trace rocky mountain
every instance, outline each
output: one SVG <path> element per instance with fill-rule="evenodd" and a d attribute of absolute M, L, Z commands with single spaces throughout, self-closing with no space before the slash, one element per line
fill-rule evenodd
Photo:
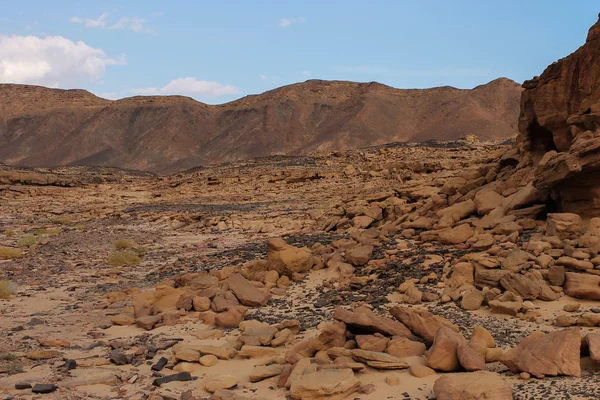
<path fill-rule="evenodd" d="M 119 167 L 157 172 L 170 172 L 208 164 L 279 154 L 300 155 L 319 150 L 345 150 L 398 141 L 448 140 L 471 134 L 484 139 L 506 138 L 516 134 L 521 86 L 510 80 L 502 78 L 470 90 L 442 87 L 418 90 L 401 90 L 380 84 L 314 80 L 287 86 L 218 106 L 207 105 L 182 96 L 159 96 L 135 97 L 114 101 L 102 99 L 82 90 L 61 90 L 21 85 L 0 85 L 0 162 L 21 166 L 94 165 Z"/>
<path fill-rule="evenodd" d="M 599 215 L 600 180 L 598 178 L 600 170 L 600 81 L 600 20 L 589 31 L 585 44 L 570 55 L 550 65 L 540 76 L 525 82 L 521 103 L 518 144 L 521 157 L 520 161 L 521 165 L 531 164 L 536 168 L 534 184 L 538 190 L 551 190 L 551 196 L 558 209 L 589 215 Z"/>

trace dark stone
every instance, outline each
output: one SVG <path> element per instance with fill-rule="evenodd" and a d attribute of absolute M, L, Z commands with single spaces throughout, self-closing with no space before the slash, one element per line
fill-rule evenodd
<path fill-rule="evenodd" d="M 65 364 L 65 368 L 68 370 L 72 370 L 76 368 L 77 366 L 76 360 L 70 359 L 68 360 L 67 360 Z"/>
<path fill-rule="evenodd" d="M 33 394 L 34 393 L 38 393 L 42 394 L 54 392 L 57 388 L 54 384 L 35 384 L 32 389 Z"/>
<path fill-rule="evenodd" d="M 176 374 L 167 376 L 160 378 L 155 379 L 152 384 L 155 386 L 161 386 L 162 384 L 177 381 L 191 381 L 192 377 L 190 373 L 188 372 L 181 372 Z"/>
<path fill-rule="evenodd" d="M 168 359 L 164 357 L 161 357 L 157 362 L 157 363 L 152 366 L 151 369 L 155 371 L 160 371 L 164 368 L 168 361 Z"/>
<path fill-rule="evenodd" d="M 118 350 L 112 350 L 110 353 L 110 358 L 109 358 L 111 362 L 117 365 L 124 365 L 128 363 L 128 360 L 126 355 L 122 352 Z"/>
<path fill-rule="evenodd" d="M 32 388 L 31 384 L 27 382 L 22 382 L 15 384 L 15 389 L 20 390 L 28 389 Z"/>

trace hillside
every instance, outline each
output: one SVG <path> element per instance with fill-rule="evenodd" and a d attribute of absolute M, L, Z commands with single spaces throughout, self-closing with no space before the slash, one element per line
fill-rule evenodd
<path fill-rule="evenodd" d="M 342 150 L 399 141 L 449 140 L 471 133 L 488 140 L 516 135 L 521 87 L 513 81 L 502 78 L 470 90 L 448 87 L 402 90 L 376 83 L 362 83 L 312 80 L 245 97 L 223 105 L 211 106 L 180 96 L 140 96 L 113 101 L 102 99 L 82 90 L 63 90 L 25 85 L 0 85 L 0 161 L 12 165 L 29 166 L 84 165 L 114 166 L 162 173 L 178 171 L 195 166 L 279 154 L 307 154 L 316 150 Z"/>

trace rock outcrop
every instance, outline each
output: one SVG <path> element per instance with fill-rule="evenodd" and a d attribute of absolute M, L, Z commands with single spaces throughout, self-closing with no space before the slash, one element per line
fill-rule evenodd
<path fill-rule="evenodd" d="M 521 114 L 519 120 L 519 135 L 517 141 L 519 149 L 522 155 L 521 164 L 531 164 L 536 167 L 534 185 L 539 190 L 550 189 L 553 201 L 559 209 L 579 214 L 600 215 L 600 206 L 593 200 L 600 197 L 600 181 L 597 176 L 600 166 L 600 91 L 596 90 L 600 82 L 600 21 L 590 28 L 585 44 L 572 54 L 550 65 L 540 76 L 525 82 L 521 100 Z"/>

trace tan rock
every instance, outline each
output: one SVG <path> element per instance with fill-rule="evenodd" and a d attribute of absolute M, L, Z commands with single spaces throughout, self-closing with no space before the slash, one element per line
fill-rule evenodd
<path fill-rule="evenodd" d="M 222 375 L 218 375 L 206 378 L 204 382 L 204 389 L 210 393 L 213 393 L 220 389 L 229 389 L 235 387 L 239 383 L 239 379 L 237 377 L 230 375 Z"/>
<path fill-rule="evenodd" d="M 237 306 L 231 308 L 225 312 L 217 314 L 214 318 L 215 324 L 220 327 L 225 328 L 233 328 L 238 326 L 244 318 L 247 308 L 243 306 Z"/>
<path fill-rule="evenodd" d="M 264 306 L 270 298 L 270 294 L 268 293 L 262 292 L 250 283 L 245 277 L 238 273 L 236 273 L 229 277 L 227 280 L 230 290 L 234 293 L 239 300 L 241 304 L 252 307 L 257 307 Z"/>
<path fill-rule="evenodd" d="M 394 337 L 389 343 L 388 347 L 385 351 L 395 357 L 402 358 L 413 356 L 420 356 L 425 353 L 426 347 L 424 343 L 413 341 L 405 337 Z"/>
<path fill-rule="evenodd" d="M 458 370 L 460 367 L 457 351 L 457 347 L 461 344 L 465 344 L 467 342 L 461 334 L 447 327 L 441 327 L 437 332 L 434 339 L 433 344 L 429 350 L 426 357 L 426 365 L 435 370 L 450 372 Z"/>
<path fill-rule="evenodd" d="M 460 364 L 465 370 L 470 372 L 474 371 L 478 371 L 485 370 L 485 356 L 481 354 L 474 349 L 470 346 L 466 344 L 459 344 L 456 349 L 458 358 Z"/>
<path fill-rule="evenodd" d="M 116 325 L 117 325 L 125 326 L 134 324 L 136 319 L 129 315 L 124 314 L 120 314 L 115 316 L 111 317 L 111 322 Z"/>
<path fill-rule="evenodd" d="M 192 300 L 192 304 L 195 311 L 201 311 L 199 312 L 207 311 L 209 310 L 211 306 L 211 302 L 210 298 L 206 297 L 194 296 Z"/>
<path fill-rule="evenodd" d="M 212 355 L 208 354 L 210 355 L 204 355 L 200 357 L 198 361 L 203 366 L 207 367 L 211 367 L 217 364 L 218 363 L 218 359 L 216 356 Z"/>
<path fill-rule="evenodd" d="M 390 339 L 387 338 L 380 334 L 376 334 L 374 335 L 357 335 L 355 339 L 357 344 L 360 349 L 379 352 L 384 352 L 388 346 Z"/>
<path fill-rule="evenodd" d="M 136 325 L 146 330 L 150 330 L 153 329 L 154 325 L 155 325 L 163 319 L 162 314 L 158 314 L 160 315 L 149 315 L 137 318 L 135 320 Z"/>
<path fill-rule="evenodd" d="M 350 263 L 355 266 L 361 266 L 366 264 L 370 259 L 372 255 L 373 251 L 373 245 L 359 245 L 345 252 L 345 259 Z"/>
<path fill-rule="evenodd" d="M 292 399 L 305 400 L 319 400 L 323 399 L 334 400 L 339 400 L 344 399 L 353 393 L 357 391 L 360 386 L 360 381 L 354 376 L 354 372 L 350 369 L 326 369 L 299 376 L 293 379 L 291 383 L 290 391 Z"/>
<path fill-rule="evenodd" d="M 258 382 L 271 377 L 276 376 L 281 374 L 283 370 L 283 365 L 272 364 L 267 366 L 256 366 L 251 370 L 249 378 L 251 382 Z"/>
<path fill-rule="evenodd" d="M 366 332 L 379 333 L 389 336 L 402 336 L 407 337 L 411 336 L 411 332 L 403 323 L 384 317 L 378 316 L 371 310 L 365 307 L 357 308 L 354 312 L 345 310 L 338 306 L 333 313 L 333 318 L 346 324 L 351 327 L 358 328 Z"/>
<path fill-rule="evenodd" d="M 452 228 L 445 230 L 439 232 L 438 237 L 440 242 L 447 245 L 464 243 L 470 238 L 474 235 L 474 231 L 469 224 L 462 224 Z"/>
<path fill-rule="evenodd" d="M 479 400 L 483 399 L 490 400 L 513 400 L 512 388 L 501 376 L 495 373 L 481 371 L 472 373 L 457 373 L 444 375 L 437 379 L 434 385 L 434 395 L 437 400 Z"/>
<path fill-rule="evenodd" d="M 464 294 L 460 304 L 462 309 L 469 310 L 476 310 L 480 308 L 485 298 L 484 294 L 480 290 L 476 289 L 472 289 Z"/>
<path fill-rule="evenodd" d="M 391 314 L 405 325 L 415 334 L 421 337 L 428 343 L 433 343 L 435 337 L 438 330 L 443 327 L 448 327 L 453 331 L 458 332 L 458 328 L 448 320 L 440 316 L 435 315 L 430 312 L 422 310 L 418 310 L 407 308 L 397 307 L 393 307 L 389 310 Z"/>
<path fill-rule="evenodd" d="M 508 367 L 514 372 L 527 372 L 537 377 L 563 375 L 576 376 L 580 376 L 580 349 L 581 343 L 580 328 L 570 328 L 558 331 L 543 335 L 531 335 L 523 340 L 518 346 L 505 353 L 500 361 Z"/>
<path fill-rule="evenodd" d="M 571 213 L 548 213 L 546 221 L 546 234 L 550 236 L 557 236 L 561 238 L 567 238 L 575 234 L 579 234 L 582 229 L 582 221 L 579 215 Z"/>
<path fill-rule="evenodd" d="M 271 238 L 267 240 L 267 263 L 268 269 L 277 271 L 281 277 L 285 275 L 289 277 L 294 273 L 300 273 L 307 272 L 313 265 L 311 249 L 305 248 L 297 248 L 286 243 L 283 239 L 277 238 Z"/>
<path fill-rule="evenodd" d="M 600 333 L 589 333 L 585 336 L 584 341 L 588 347 L 591 359 L 597 362 L 600 362 Z"/>
<path fill-rule="evenodd" d="M 565 272 L 566 282 L 564 287 L 566 295 L 576 298 L 592 300 L 600 300 L 600 276 L 588 274 Z"/>
<path fill-rule="evenodd" d="M 427 365 L 418 364 L 414 364 L 409 367 L 409 371 L 412 376 L 419 378 L 423 378 L 432 375 L 436 374 L 435 370 L 426 366 Z"/>

